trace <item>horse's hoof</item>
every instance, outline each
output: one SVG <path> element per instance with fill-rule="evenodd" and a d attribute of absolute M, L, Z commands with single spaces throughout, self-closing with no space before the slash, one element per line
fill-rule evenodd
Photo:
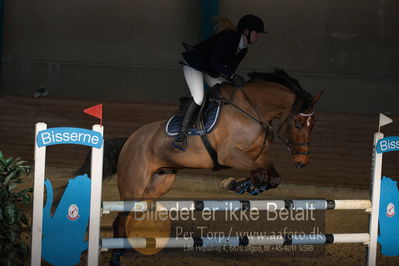
<path fill-rule="evenodd" d="M 109 262 L 109 266 L 119 266 L 123 265 L 121 263 L 121 257 L 124 253 L 125 252 L 114 251 L 112 255 L 111 260 Z"/>
<path fill-rule="evenodd" d="M 122 265 L 120 259 L 120 258 L 118 259 L 111 259 L 109 263 L 109 266 L 120 266 Z"/>
<path fill-rule="evenodd" d="M 248 194 L 249 193 L 253 196 L 255 196 L 259 194 L 261 192 L 257 189 L 256 188 L 248 190 Z"/>
<path fill-rule="evenodd" d="M 282 180 L 280 176 L 276 176 L 278 177 L 271 177 L 270 181 L 268 183 L 268 185 L 267 183 L 269 190 L 270 188 L 274 188 L 278 187 Z"/>
<path fill-rule="evenodd" d="M 236 178 L 230 177 L 228 178 L 227 178 L 223 180 L 219 183 L 219 187 L 220 189 L 231 190 L 235 190 L 236 185 L 237 183 L 235 179 Z"/>
<path fill-rule="evenodd" d="M 258 193 L 260 194 L 269 189 L 268 185 L 266 184 L 259 186 L 257 188 Z"/>
<path fill-rule="evenodd" d="M 234 190 L 235 192 L 239 194 L 243 194 L 243 193 L 248 191 L 253 184 L 250 180 L 244 179 L 246 180 L 237 182 L 236 186 Z"/>

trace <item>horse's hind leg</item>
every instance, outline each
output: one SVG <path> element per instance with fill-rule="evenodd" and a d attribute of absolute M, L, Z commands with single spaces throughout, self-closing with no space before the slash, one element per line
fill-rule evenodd
<path fill-rule="evenodd" d="M 151 173 L 143 164 L 142 167 L 136 167 L 132 166 L 124 171 L 118 171 L 118 185 L 120 197 L 120 200 L 123 201 L 142 200 L 143 196 L 146 188 L 150 182 L 151 177 Z M 126 229 L 126 221 L 129 213 L 123 212 L 119 212 L 113 223 L 114 238 L 127 238 Z M 112 257 L 109 264 L 112 265 L 121 265 L 120 257 L 125 253 L 125 249 L 114 249 L 112 252 Z"/>
<path fill-rule="evenodd" d="M 137 186 L 134 191 L 134 193 L 124 193 L 124 197 L 121 196 L 121 200 L 129 200 L 152 199 L 156 199 L 160 197 L 168 192 L 172 186 L 175 179 L 176 174 L 170 174 L 150 173 L 151 177 L 148 178 L 148 182 L 141 183 L 137 182 Z M 129 213 L 123 213 L 121 211 L 115 219 L 113 224 L 114 234 L 114 238 L 127 238 L 126 227 L 126 223 Z M 120 257 L 124 254 L 125 250 L 121 249 L 114 249 L 112 255 L 110 265 L 121 265 L 120 261 Z M 123 191 L 125 191 L 127 187 L 123 187 Z M 138 189 L 139 186 L 142 189 Z M 140 195 L 139 197 L 136 195 Z"/>
<path fill-rule="evenodd" d="M 125 228 L 126 220 L 128 215 L 127 213 L 119 212 L 113 223 L 113 230 L 114 232 L 113 237 L 116 238 L 126 238 L 126 232 Z M 111 259 L 109 263 L 110 266 L 116 266 L 121 265 L 121 263 L 120 259 L 123 254 L 124 256 L 125 250 L 123 249 L 116 249 L 112 250 L 112 255 Z"/>
<path fill-rule="evenodd" d="M 151 180 L 144 193 L 145 198 L 154 199 L 156 199 L 164 195 L 171 189 L 175 179 L 176 174 L 174 173 L 169 174 L 169 173 L 165 174 L 161 173 L 153 173 Z"/>

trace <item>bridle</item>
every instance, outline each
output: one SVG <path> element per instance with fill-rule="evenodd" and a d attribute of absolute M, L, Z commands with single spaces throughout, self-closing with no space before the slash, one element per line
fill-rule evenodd
<path fill-rule="evenodd" d="M 287 138 L 285 139 L 279 134 L 282 127 L 287 123 L 288 119 L 288 118 L 293 117 L 293 113 L 291 111 L 291 113 L 284 121 L 280 126 L 278 130 L 277 136 L 285 146 L 289 152 L 290 151 L 293 155 L 301 154 L 299 155 L 309 155 L 309 152 L 301 152 L 296 149 L 295 146 L 309 146 L 310 144 L 310 142 L 293 142 Z M 300 113 L 298 114 L 299 116 L 310 117 L 314 116 L 314 112 L 310 112 L 312 113 Z M 299 129 L 302 129 L 302 125 L 300 128 L 296 127 Z M 290 127 L 290 124 L 287 125 Z"/>
<path fill-rule="evenodd" d="M 271 125 L 271 121 L 265 122 L 258 118 L 256 118 L 261 117 L 253 104 L 243 89 L 243 87 L 236 87 L 231 94 L 227 100 L 222 95 L 221 98 L 222 105 L 229 104 L 231 105 L 247 117 L 261 125 L 265 133 L 264 141 L 263 142 L 262 147 L 258 156 L 262 153 L 267 140 L 270 133 L 274 136 L 274 131 Z M 287 149 L 293 155 L 301 154 L 302 155 L 309 155 L 309 152 L 301 152 L 296 149 L 295 146 L 309 146 L 311 142 L 291 142 L 288 138 L 284 139 L 280 134 L 281 129 L 294 114 L 293 110 L 296 103 L 299 97 L 297 97 L 290 112 L 290 114 L 283 122 L 279 127 L 276 135 Z M 249 105 L 257 117 L 253 116 L 249 113 L 233 102 L 234 97 L 236 93 L 237 89 L 240 89 Z M 309 113 L 299 113 L 298 115 L 306 117 L 310 117 L 314 116 L 314 112 Z"/>

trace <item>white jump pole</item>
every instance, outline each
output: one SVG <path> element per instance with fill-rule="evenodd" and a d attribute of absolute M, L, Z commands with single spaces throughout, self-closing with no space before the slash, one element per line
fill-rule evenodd
<path fill-rule="evenodd" d="M 372 173 L 372 177 L 371 184 L 372 188 L 371 195 L 371 205 L 372 203 L 370 218 L 369 223 L 369 227 L 370 241 L 368 245 L 367 256 L 367 264 L 370 266 L 376 265 L 377 246 L 378 232 L 378 223 L 379 213 L 380 197 L 381 183 L 382 161 L 382 153 L 377 154 L 376 147 L 378 140 L 382 139 L 384 135 L 380 132 L 376 132 L 374 135 L 373 150 Z"/>
<path fill-rule="evenodd" d="M 47 124 L 39 122 L 41 123 L 36 123 L 35 134 L 34 160 L 35 164 L 34 175 L 33 207 L 33 212 L 34 212 L 32 224 L 32 240 L 31 265 L 33 266 L 37 266 L 41 265 L 42 249 L 42 226 L 43 214 L 44 192 L 45 168 L 46 150 L 46 146 L 39 147 L 36 143 L 38 132 L 42 131 L 47 129 Z"/>
<path fill-rule="evenodd" d="M 376 265 L 377 249 L 378 231 L 379 209 L 380 205 L 381 185 L 382 163 L 383 158 L 382 153 L 377 153 L 376 149 L 378 141 L 384 137 L 384 134 L 379 131 L 381 127 L 391 123 L 394 121 L 390 118 L 380 113 L 379 117 L 379 121 L 378 132 L 374 133 L 373 150 L 372 170 L 371 189 L 371 201 L 372 205 L 369 226 L 370 242 L 368 246 L 367 255 L 367 264 L 370 266 Z"/>
<path fill-rule="evenodd" d="M 99 246 L 100 240 L 100 230 L 101 208 L 102 183 L 103 169 L 103 155 L 104 143 L 100 149 L 93 148 L 91 156 L 91 188 L 90 211 L 89 233 L 88 254 L 88 265 L 99 265 L 99 254 L 100 250 Z M 103 137 L 103 127 L 100 125 L 93 125 L 93 131 L 99 132 Z"/>
<path fill-rule="evenodd" d="M 104 250 L 113 249 L 150 248 L 167 248 L 204 247 L 235 246 L 253 246 L 260 245 L 264 246 L 273 245 L 308 245 L 350 243 L 359 243 L 366 244 L 369 240 L 369 233 L 354 233 L 350 234 L 328 234 L 306 235 L 293 235 L 288 237 L 281 235 L 256 236 L 252 237 L 222 237 L 186 238 L 184 237 L 180 238 L 176 237 L 168 238 L 102 238 L 102 247 Z"/>
<path fill-rule="evenodd" d="M 210 200 L 204 201 L 200 200 L 192 201 L 170 201 L 162 200 L 157 202 L 148 203 L 145 201 L 102 201 L 102 214 L 108 214 L 111 212 L 144 212 L 149 210 L 156 211 L 179 211 L 183 210 L 194 211 L 201 211 L 205 210 L 220 211 L 253 210 L 264 211 L 289 210 L 360 210 L 364 209 L 369 210 L 371 209 L 371 200 L 226 200 L 214 201 Z"/>

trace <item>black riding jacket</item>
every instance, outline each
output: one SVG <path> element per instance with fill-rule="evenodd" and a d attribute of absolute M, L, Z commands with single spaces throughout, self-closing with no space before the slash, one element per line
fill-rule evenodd
<path fill-rule="evenodd" d="M 182 53 L 182 55 L 188 64 L 199 71 L 207 73 L 213 77 L 222 76 L 229 79 L 235 72 L 238 66 L 247 53 L 247 47 L 238 51 L 238 47 L 241 39 L 241 33 L 234 31 L 223 31 L 218 33 L 194 46 L 192 50 Z"/>

